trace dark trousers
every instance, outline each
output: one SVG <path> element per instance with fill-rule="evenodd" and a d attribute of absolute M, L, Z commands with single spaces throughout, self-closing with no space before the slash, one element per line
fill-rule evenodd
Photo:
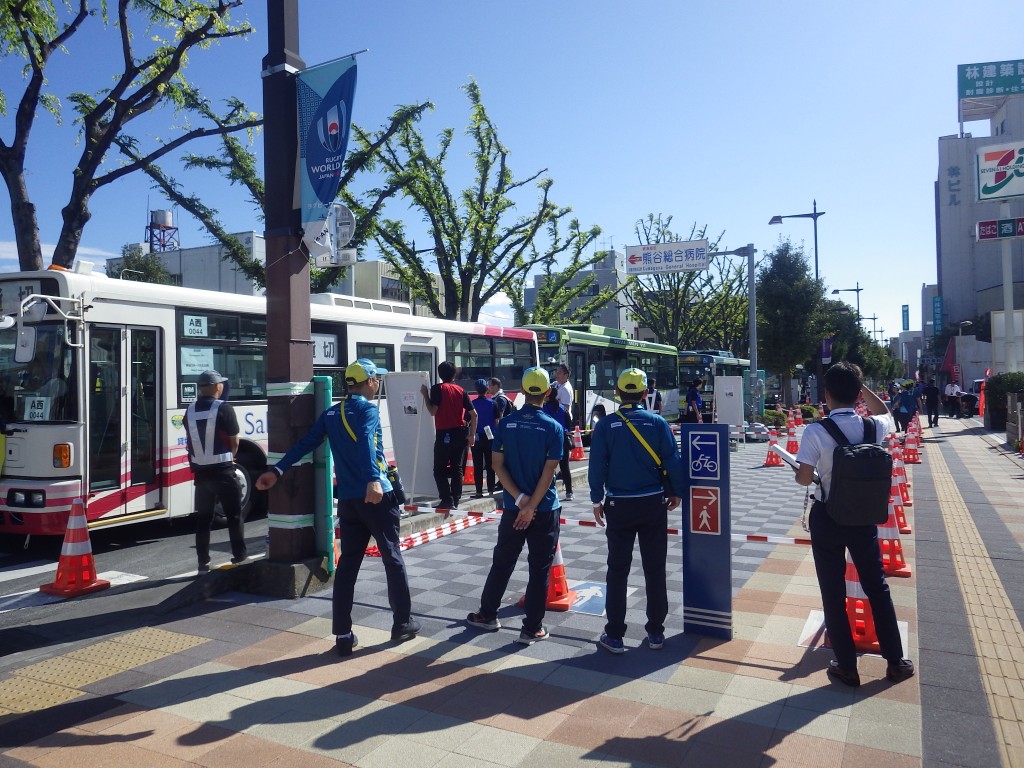
<path fill-rule="evenodd" d="M 492 464 L 492 457 L 491 440 L 484 435 L 478 435 L 472 449 L 475 483 L 477 494 L 482 496 L 484 479 L 486 474 L 487 494 L 493 494 L 495 487 L 495 475 Z"/>
<path fill-rule="evenodd" d="M 946 398 L 947 414 L 949 418 L 959 418 L 960 412 L 960 398 L 947 396 Z"/>
<path fill-rule="evenodd" d="M 932 402 L 926 402 L 926 409 L 929 426 L 937 426 L 939 419 L 939 406 L 937 401 Z"/>
<path fill-rule="evenodd" d="M 912 418 L 914 417 L 915 413 L 903 413 L 897 409 L 893 414 L 894 418 L 896 422 L 898 431 L 905 432 L 907 429 Z"/>
<path fill-rule="evenodd" d="M 518 508 L 511 508 L 503 511 L 499 522 L 497 542 L 493 551 L 492 565 L 485 582 L 481 598 L 481 613 L 488 618 L 495 616 L 525 543 L 528 548 L 528 583 L 525 596 L 523 629 L 534 633 L 541 628 L 546 608 L 549 575 L 559 537 L 559 510 L 538 512 L 531 524 L 524 530 L 517 530 L 512 526 L 518 514 Z"/>
<path fill-rule="evenodd" d="M 196 519 L 196 550 L 199 565 L 208 565 L 210 561 L 209 547 L 215 503 L 219 499 L 228 523 L 228 529 L 233 558 L 239 560 L 246 557 L 247 551 L 244 535 L 241 506 L 240 489 L 232 467 L 222 470 L 209 470 L 197 472 L 194 479 Z"/>
<path fill-rule="evenodd" d="M 338 519 L 340 538 L 340 556 L 334 577 L 333 598 L 333 634 L 344 635 L 352 630 L 351 617 L 355 585 L 363 557 L 371 536 L 375 539 L 384 565 L 389 599 L 394 625 L 398 626 L 410 620 L 411 612 L 411 597 L 405 565 L 399 544 L 400 508 L 391 492 L 387 492 L 380 503 L 371 504 L 359 499 L 341 499 L 338 503 Z"/>
<path fill-rule="evenodd" d="M 466 451 L 468 443 L 468 430 L 464 427 L 438 431 L 435 436 L 433 470 L 441 507 L 454 506 L 461 500 Z"/>
<path fill-rule="evenodd" d="M 868 598 L 882 654 L 891 663 L 903 658 L 903 650 L 894 607 L 884 574 L 876 526 L 840 526 L 831 519 L 821 502 L 815 502 L 810 512 L 809 521 L 814 562 L 822 600 L 826 630 L 836 660 L 844 670 L 856 670 L 857 658 L 852 633 L 846 610 L 846 553 L 847 549 L 857 570 L 862 588 Z"/>
<path fill-rule="evenodd" d="M 566 428 L 563 441 L 563 453 L 559 463 L 559 469 L 560 477 L 563 482 L 565 493 L 569 494 L 573 493 L 573 489 L 570 462 L 569 458 L 573 445 L 573 434 Z"/>
<path fill-rule="evenodd" d="M 647 621 L 645 628 L 648 633 L 663 634 L 668 608 L 666 569 L 667 551 L 667 508 L 663 495 L 658 494 L 635 498 L 608 498 L 605 502 L 607 549 L 607 587 L 605 632 L 611 637 L 622 638 L 626 634 L 627 583 L 632 563 L 634 543 L 638 539 L 644 574 L 647 602 Z"/>

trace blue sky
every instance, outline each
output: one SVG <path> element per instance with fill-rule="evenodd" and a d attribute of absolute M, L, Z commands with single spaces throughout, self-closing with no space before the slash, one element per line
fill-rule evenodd
<path fill-rule="evenodd" d="M 427 138 L 450 126 L 460 138 L 469 114 L 460 86 L 475 77 L 519 177 L 547 168 L 555 203 L 571 206 L 583 226 L 600 225 L 599 247 L 635 245 L 634 223 L 649 213 L 672 215 L 677 231 L 704 224 L 731 249 L 752 241 L 763 255 L 784 235 L 813 255 L 813 231 L 810 219 L 786 219 L 781 226 L 768 226 L 771 215 L 807 213 L 817 199 L 820 273 L 831 288 L 861 287 L 861 312 L 892 336 L 900 330 L 901 304 L 911 305 L 911 329 L 921 325 L 920 287 L 935 280 L 933 186 L 937 173 L 937 138 L 957 132 L 956 64 L 1024 58 L 1012 35 L 997 35 L 965 5 L 947 0 L 857 3 L 643 0 L 626 3 L 603 0 L 540 2 L 301 0 L 300 52 L 308 66 L 362 49 L 353 120 L 367 128 L 381 126 L 396 105 L 431 100 L 437 107 L 420 125 Z M 143 239 L 148 210 L 169 207 L 141 176 L 106 187 L 94 196 L 80 257 L 99 260 Z M 239 96 L 261 111 L 260 61 L 266 50 L 265 2 L 249 0 L 243 9 L 258 31 L 246 43 L 233 42 L 193 55 L 189 74 L 212 97 Z M 78 149 L 70 121 L 60 128 L 45 114 L 37 120 L 27 182 L 37 205 L 43 243 L 55 243 Z M 57 57 L 49 78 L 59 93 L 100 88 L 110 80 L 103 61 L 117 53 L 96 30 L 72 43 L 72 58 Z M 241 192 L 206 176 L 195 178 L 232 231 L 262 228 Z M 0 188 L 0 271 L 16 269 L 7 188 Z M 8 59 L 0 69 L 0 83 L 11 107 L 21 91 L 17 69 Z M 472 173 L 464 140 L 450 154 L 453 182 L 460 184 Z M 176 218 L 184 247 L 207 244 L 209 238 L 184 214 Z M 406 220 L 412 234 L 420 227 L 420 215 L 392 202 L 387 215 Z M 0 119 L 0 138 L 10 140 L 11 115 Z M 975 136 L 987 134 L 987 124 L 967 124 Z M 839 295 L 854 305 L 853 292 Z"/>

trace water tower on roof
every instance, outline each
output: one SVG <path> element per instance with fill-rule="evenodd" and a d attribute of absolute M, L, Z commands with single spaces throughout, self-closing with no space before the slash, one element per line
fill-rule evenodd
<path fill-rule="evenodd" d="M 150 221 L 146 228 L 146 237 L 151 253 L 180 249 L 180 244 L 178 228 L 173 225 L 173 219 L 171 210 L 152 210 L 150 214 Z"/>

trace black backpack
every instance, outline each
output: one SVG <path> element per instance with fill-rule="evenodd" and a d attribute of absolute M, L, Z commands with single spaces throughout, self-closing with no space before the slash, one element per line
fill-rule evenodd
<path fill-rule="evenodd" d="M 880 445 L 874 442 L 876 438 L 876 424 L 872 419 L 863 418 L 865 434 L 863 443 L 851 444 L 837 424 L 828 417 L 820 423 L 838 444 L 834 450 L 830 490 L 824 502 L 829 516 L 838 524 L 844 526 L 879 525 L 888 520 L 893 460 L 890 454 Z"/>
<path fill-rule="evenodd" d="M 504 408 L 502 408 L 502 418 L 506 417 L 514 413 L 517 409 L 512 399 L 503 394 L 496 396 L 495 400 L 496 404 L 500 401 L 504 401 Z"/>

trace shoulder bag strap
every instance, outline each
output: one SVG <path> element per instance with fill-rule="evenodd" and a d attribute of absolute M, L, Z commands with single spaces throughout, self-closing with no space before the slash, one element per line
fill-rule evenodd
<path fill-rule="evenodd" d="M 834 440 L 841 446 L 850 445 L 850 441 L 834 421 L 830 418 L 825 418 L 820 422 L 823 427 Z"/>
<path fill-rule="evenodd" d="M 660 458 L 629 420 L 624 416 L 620 409 L 617 413 L 622 420 L 629 428 L 633 434 L 651 456 L 659 468 L 663 465 Z"/>
<path fill-rule="evenodd" d="M 343 399 L 339 405 L 339 410 L 342 422 L 345 429 L 353 442 L 358 442 L 355 434 L 347 420 L 345 412 L 345 402 Z M 385 463 L 378 461 L 378 467 L 386 472 L 387 470 Z M 376 434 L 374 438 L 376 446 Z"/>

